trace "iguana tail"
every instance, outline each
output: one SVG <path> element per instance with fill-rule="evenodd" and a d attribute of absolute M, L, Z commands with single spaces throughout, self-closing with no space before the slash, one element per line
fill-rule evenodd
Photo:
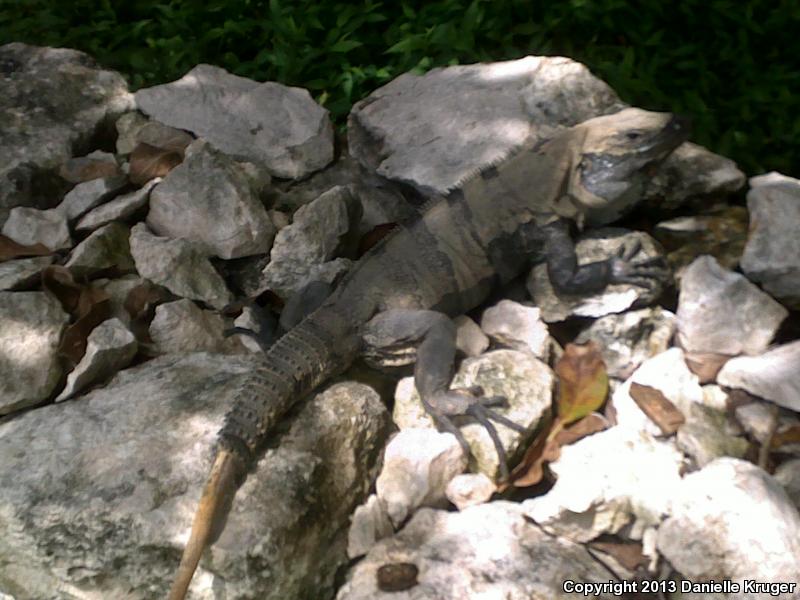
<path fill-rule="evenodd" d="M 236 491 L 244 480 L 266 435 L 294 404 L 321 383 L 349 366 L 355 357 L 358 341 L 354 326 L 333 308 L 324 306 L 313 313 L 276 342 L 266 353 L 264 364 L 247 375 L 242 396 L 227 414 L 218 438 L 218 452 L 195 515 L 189 540 L 184 550 L 180 565 L 168 597 L 169 600 L 183 600 L 204 550 L 213 543 L 222 532 Z"/>

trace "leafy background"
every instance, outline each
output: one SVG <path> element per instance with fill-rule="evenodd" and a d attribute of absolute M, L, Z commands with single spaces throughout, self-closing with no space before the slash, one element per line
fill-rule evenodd
<path fill-rule="evenodd" d="M 71 0 L 0 0 L 0 43 L 15 41 L 76 48 L 92 54 L 101 64 L 124 73 L 134 89 L 176 79 L 200 61 L 218 65 L 239 75 L 309 88 L 342 127 L 351 104 L 404 71 L 423 72 L 435 66 L 516 58 L 530 54 L 565 55 L 585 63 L 632 105 L 691 114 L 694 120 L 693 140 L 736 160 L 749 175 L 774 169 L 800 177 L 800 3 L 796 0 L 684 0 L 670 4 L 659 0 L 479 0 L 316 2 L 305 0 L 209 0 L 203 3 L 186 0 Z"/>

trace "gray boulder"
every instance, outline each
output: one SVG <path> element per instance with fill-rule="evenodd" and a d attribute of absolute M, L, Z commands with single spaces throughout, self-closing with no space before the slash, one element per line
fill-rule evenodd
<path fill-rule="evenodd" d="M 232 157 L 264 165 L 273 176 L 284 178 L 300 178 L 324 167 L 333 159 L 333 129 L 327 111 L 313 101 L 308 91 L 272 82 L 261 83 L 231 74 L 219 67 L 203 64 L 195 67 L 178 81 L 139 90 L 135 94 L 136 106 L 147 115 L 165 124 L 189 131 L 209 141 L 216 147 Z"/>

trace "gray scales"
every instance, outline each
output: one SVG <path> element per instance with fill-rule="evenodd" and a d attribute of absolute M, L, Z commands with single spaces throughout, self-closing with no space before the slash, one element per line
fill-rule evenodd
<path fill-rule="evenodd" d="M 301 397 L 351 365 L 362 349 L 362 337 L 367 327 L 393 337 L 419 340 L 414 378 L 424 406 L 440 430 L 453 433 L 468 452 L 467 444 L 451 417 L 468 414 L 485 426 L 495 442 L 503 466 L 505 462 L 492 420 L 505 426 L 519 427 L 491 410 L 504 399 L 482 397 L 480 389 L 450 390 L 455 354 L 455 329 L 450 318 L 475 308 L 486 299 L 491 290 L 524 272 L 536 260 L 545 259 L 552 285 L 562 293 L 580 294 L 595 292 L 614 282 L 646 285 L 666 267 L 658 262 L 633 260 L 638 248 L 629 248 L 609 260 L 578 265 L 570 233 L 570 221 L 585 226 L 609 224 L 638 203 L 650 167 L 664 158 L 689 136 L 687 121 L 672 115 L 629 108 L 611 115 L 592 118 L 532 148 L 524 149 L 467 179 L 444 198 L 430 202 L 417 220 L 398 228 L 363 256 L 329 297 L 266 351 L 263 365 L 248 375 L 239 401 L 228 413 L 219 434 L 216 458 L 200 501 L 169 599 L 183 600 L 204 549 L 219 537 L 234 497 L 271 429 Z"/>

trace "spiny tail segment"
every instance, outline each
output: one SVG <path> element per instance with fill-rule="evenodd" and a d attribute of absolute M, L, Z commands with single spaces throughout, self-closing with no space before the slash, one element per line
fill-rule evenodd
<path fill-rule="evenodd" d="M 227 414 L 218 438 L 218 452 L 195 515 L 189 541 L 184 551 L 168 600 L 183 600 L 204 551 L 222 532 L 237 489 L 243 482 L 258 450 L 268 433 L 295 403 L 324 381 L 345 369 L 352 363 L 357 350 L 358 338 L 348 319 L 327 306 L 316 311 L 275 343 L 266 354 L 264 363 L 246 376 L 242 396 Z"/>

